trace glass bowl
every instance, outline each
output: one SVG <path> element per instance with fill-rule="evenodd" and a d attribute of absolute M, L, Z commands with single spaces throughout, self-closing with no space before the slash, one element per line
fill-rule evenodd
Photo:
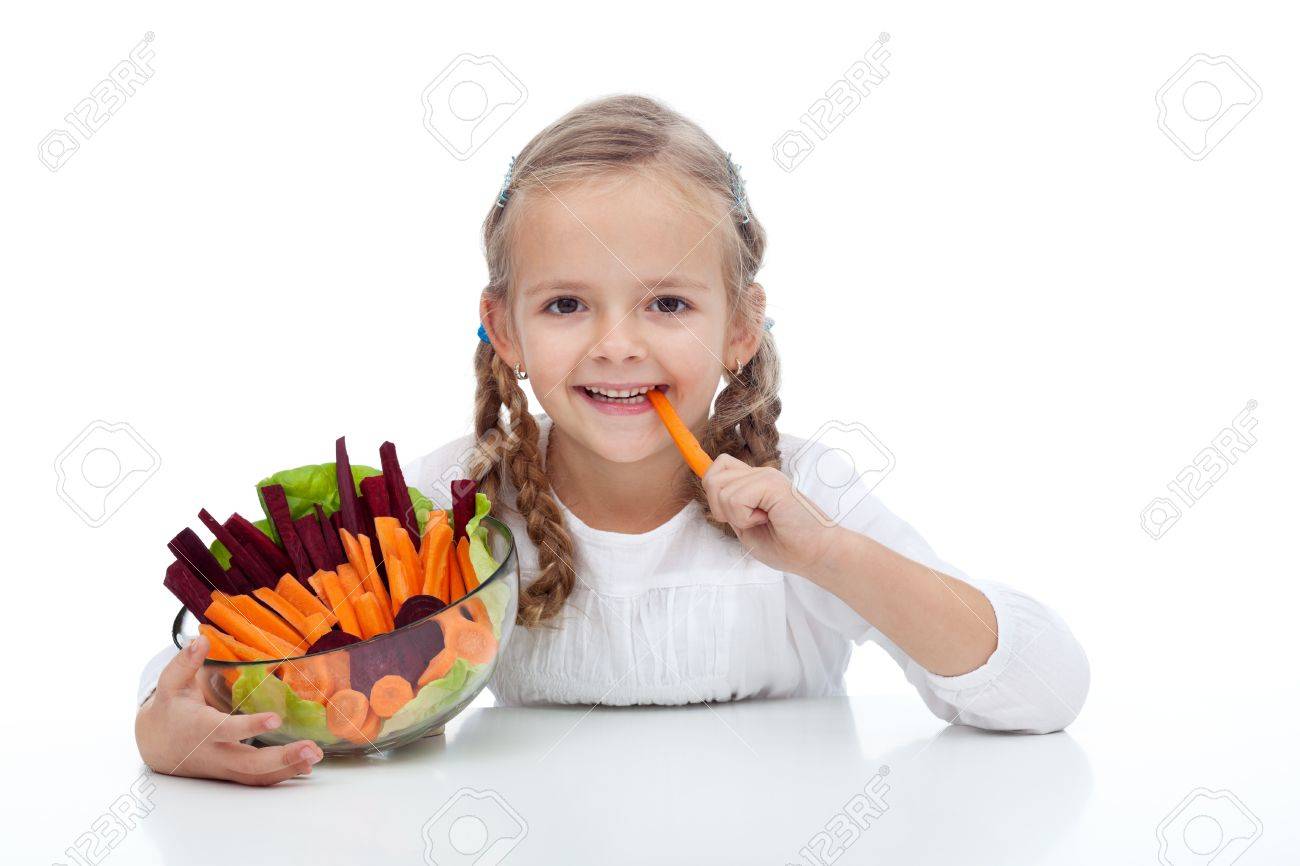
<path fill-rule="evenodd" d="M 480 524 L 487 527 L 487 547 L 499 565 L 492 575 L 462 599 L 430 616 L 390 632 L 329 651 L 293 658 L 259 662 L 206 660 L 200 678 L 209 703 L 226 712 L 246 714 L 274 711 L 282 720 L 280 727 L 255 737 L 260 744 L 279 745 L 310 738 L 328 755 L 358 754 L 393 749 L 440 730 L 478 695 L 490 678 L 502 649 L 512 634 L 517 609 L 519 577 L 515 543 L 509 527 L 489 515 Z M 409 682 L 413 697 L 386 718 L 370 707 L 363 723 L 357 724 L 357 699 L 331 699 L 348 688 L 369 697 L 374 681 L 393 674 Z M 462 641 L 473 652 L 460 653 L 453 638 L 453 652 L 443 653 L 448 631 L 477 623 L 491 627 L 491 641 L 479 627 L 475 640 Z M 173 641 L 179 649 L 198 634 L 198 620 L 183 607 L 173 624 Z"/>

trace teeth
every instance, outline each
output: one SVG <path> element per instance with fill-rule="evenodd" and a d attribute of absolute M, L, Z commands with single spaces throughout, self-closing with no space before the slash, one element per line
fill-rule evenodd
<path fill-rule="evenodd" d="M 651 390 L 651 386 L 647 386 L 634 389 L 607 389 L 590 387 L 586 387 L 587 391 L 593 394 L 614 398 L 626 398 L 639 396 L 644 394 Z"/>

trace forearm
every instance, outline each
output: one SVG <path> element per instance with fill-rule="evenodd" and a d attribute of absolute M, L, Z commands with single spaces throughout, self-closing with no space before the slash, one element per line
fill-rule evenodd
<path fill-rule="evenodd" d="M 983 593 L 964 581 L 942 574 L 895 552 L 867 536 L 839 526 L 834 541 L 807 577 L 839 597 L 925 669 L 940 676 L 955 676 L 974 670 L 988 661 L 998 644 L 997 622 L 992 606 Z"/>

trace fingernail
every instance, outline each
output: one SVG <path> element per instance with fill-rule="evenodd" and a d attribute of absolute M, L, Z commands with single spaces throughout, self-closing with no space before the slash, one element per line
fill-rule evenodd
<path fill-rule="evenodd" d="M 304 746 L 300 751 L 301 758 L 311 764 L 316 764 L 320 759 L 321 755 L 312 746 Z"/>
<path fill-rule="evenodd" d="M 188 655 L 192 657 L 198 653 L 199 647 L 199 640 L 201 639 L 196 637 L 190 641 L 186 648 Z"/>
<path fill-rule="evenodd" d="M 264 727 L 269 730 L 277 728 L 281 725 L 281 720 L 277 715 L 273 715 L 264 720 Z"/>

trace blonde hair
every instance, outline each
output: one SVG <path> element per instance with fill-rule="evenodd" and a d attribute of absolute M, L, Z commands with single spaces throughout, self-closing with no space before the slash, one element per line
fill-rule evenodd
<path fill-rule="evenodd" d="M 758 350 L 739 375 L 727 369 L 728 384 L 716 398 L 701 445 L 711 455 L 729 454 L 752 466 L 779 466 L 777 419 L 780 413 L 779 365 L 772 334 L 763 328 L 762 294 L 750 289 L 762 261 L 766 243 L 765 232 L 745 201 L 741 210 L 733 194 L 729 157 L 699 126 L 653 99 L 636 95 L 614 95 L 580 105 L 537 134 L 516 157 L 503 208 L 495 199 L 482 226 L 489 281 L 482 294 L 508 310 L 512 282 L 511 239 L 530 195 L 549 194 L 558 186 L 649 172 L 693 212 L 706 217 L 720 237 L 731 322 L 762 334 Z M 538 576 L 520 591 L 518 622 L 530 627 L 558 615 L 574 586 L 574 544 L 543 468 L 538 426 L 514 373 L 488 343 L 480 343 L 475 356 L 476 390 L 475 425 L 480 448 L 471 474 L 480 479 L 480 489 L 495 501 L 506 477 L 517 491 L 515 505 L 538 552 Z M 689 472 L 684 492 L 708 507 L 702 484 Z M 726 534 L 735 536 L 729 525 L 708 519 Z"/>

